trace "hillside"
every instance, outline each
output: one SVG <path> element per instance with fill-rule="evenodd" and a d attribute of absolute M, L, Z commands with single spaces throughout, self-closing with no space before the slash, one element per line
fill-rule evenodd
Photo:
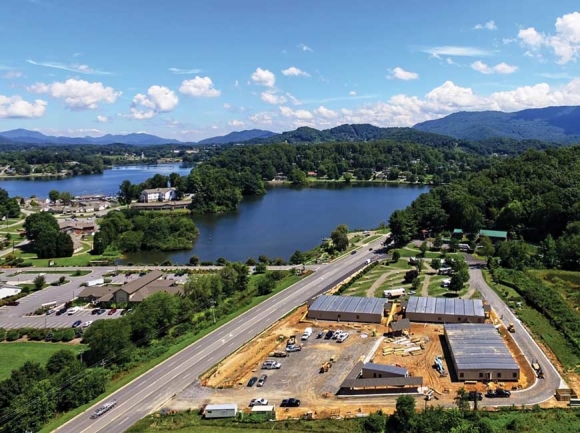
<path fill-rule="evenodd" d="M 442 134 L 465 140 L 481 140 L 499 137 L 520 140 L 532 139 L 565 144 L 580 143 L 580 107 L 549 107 L 538 109 L 529 109 L 512 113 L 506 113 L 497 111 L 475 112 L 461 112 L 452 114 L 441 119 L 415 124 L 414 129 L 425 132 Z"/>
<path fill-rule="evenodd" d="M 251 129 L 253 130 L 235 131 L 223 136 L 218 136 L 205 139 L 198 142 L 197 144 L 201 145 L 214 144 L 221 144 L 234 143 L 245 142 L 249 140 L 258 139 L 265 139 L 277 135 L 273 132 L 264 130 L 256 129 Z"/>

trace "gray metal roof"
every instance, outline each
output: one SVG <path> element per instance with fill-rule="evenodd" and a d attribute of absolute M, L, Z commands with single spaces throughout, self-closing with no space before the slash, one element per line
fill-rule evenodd
<path fill-rule="evenodd" d="M 408 374 L 408 370 L 406 368 L 398 367 L 393 365 L 389 365 L 370 363 L 368 363 L 363 366 L 363 371 L 368 370 L 374 372 L 382 372 L 394 374 L 398 375 L 402 377 L 406 376 Z"/>
<path fill-rule="evenodd" d="M 481 370 L 485 369 L 494 370 L 519 370 L 519 367 L 504 342 L 501 336 L 492 324 L 445 324 L 445 333 L 456 365 L 459 370 Z"/>
<path fill-rule="evenodd" d="M 225 410 L 232 409 L 237 410 L 238 408 L 238 404 L 225 403 L 223 404 L 209 404 L 205 406 L 205 410 Z"/>
<path fill-rule="evenodd" d="M 423 377 L 403 377 L 381 378 L 373 378 L 365 379 L 359 378 L 364 367 L 365 369 L 365 364 L 360 360 L 349 373 L 340 386 L 340 388 L 358 388 L 377 387 L 402 386 L 406 386 L 410 385 L 415 386 L 422 386 L 423 382 Z M 375 364 L 367 364 L 371 365 L 375 366 Z"/>
<path fill-rule="evenodd" d="M 485 317 L 482 300 L 476 299 L 446 298 L 424 297 L 410 296 L 406 308 L 406 313 L 416 313 L 446 315 Z"/>
<path fill-rule="evenodd" d="M 320 311 L 344 313 L 352 313 L 383 314 L 385 302 L 385 300 L 380 298 L 352 297 L 332 296 L 321 295 L 313 302 L 309 309 L 311 311 Z"/>
<path fill-rule="evenodd" d="M 400 320 L 390 322 L 389 327 L 394 331 L 400 331 L 411 328 L 411 323 L 409 319 L 405 318 L 406 319 L 398 319 Z"/>

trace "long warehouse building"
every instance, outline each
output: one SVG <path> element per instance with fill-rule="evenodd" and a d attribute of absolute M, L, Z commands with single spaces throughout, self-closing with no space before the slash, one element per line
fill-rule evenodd
<path fill-rule="evenodd" d="M 308 318 L 312 319 L 334 321 L 355 322 L 376 323 L 380 323 L 384 315 L 385 300 L 378 298 L 356 297 L 331 296 L 321 295 L 313 302 L 308 311 Z"/>
<path fill-rule="evenodd" d="M 520 368 L 505 344 L 501 336 L 492 324 L 445 324 L 445 338 L 450 349 L 454 367 L 459 381 L 471 380 L 486 381 L 492 380 L 505 381 L 518 381 L 520 376 Z"/>
<path fill-rule="evenodd" d="M 414 322 L 453 323 L 485 323 L 485 316 L 483 302 L 478 299 L 444 298 L 410 296 L 405 311 L 405 317 Z"/>

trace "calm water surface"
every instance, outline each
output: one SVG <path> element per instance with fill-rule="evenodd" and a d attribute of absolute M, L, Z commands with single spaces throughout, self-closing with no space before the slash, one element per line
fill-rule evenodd
<path fill-rule="evenodd" d="M 196 255 L 202 260 L 215 260 L 220 257 L 233 261 L 244 261 L 251 257 L 257 258 L 262 253 L 271 258 L 280 257 L 286 260 L 297 250 L 306 250 L 318 245 L 323 237 L 328 237 L 333 229 L 340 224 L 345 224 L 350 228 L 375 228 L 383 221 L 387 221 L 393 211 L 407 206 L 420 194 L 428 191 L 428 187 L 396 186 L 356 186 L 309 188 L 299 189 L 280 187 L 269 189 L 265 197 L 243 200 L 237 211 L 220 215 L 197 216 L 193 219 L 201 232 L 192 250 L 168 253 L 154 252 L 143 252 L 127 255 L 125 262 L 142 263 L 161 262 L 167 258 L 175 263 L 186 264 L 191 256 Z"/>

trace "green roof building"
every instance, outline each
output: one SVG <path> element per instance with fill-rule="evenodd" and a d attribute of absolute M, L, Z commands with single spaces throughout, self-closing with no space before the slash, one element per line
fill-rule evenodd
<path fill-rule="evenodd" d="M 489 238 L 499 240 L 497 239 L 506 240 L 507 238 L 507 231 L 487 230 L 480 230 L 479 235 L 480 237 L 484 236 L 489 237 Z"/>

